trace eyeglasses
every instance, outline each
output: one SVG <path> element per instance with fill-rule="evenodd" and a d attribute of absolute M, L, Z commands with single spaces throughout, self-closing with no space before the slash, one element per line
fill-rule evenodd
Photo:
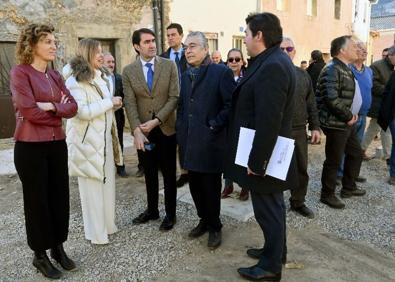
<path fill-rule="evenodd" d="M 228 62 L 233 63 L 235 61 L 237 63 L 241 61 L 241 58 L 237 57 L 236 58 L 230 57 L 229 59 L 228 57 Z"/>
<path fill-rule="evenodd" d="M 280 48 L 283 52 L 285 50 L 289 53 L 293 51 L 294 49 L 294 47 L 290 46 L 288 47 L 280 47 Z"/>

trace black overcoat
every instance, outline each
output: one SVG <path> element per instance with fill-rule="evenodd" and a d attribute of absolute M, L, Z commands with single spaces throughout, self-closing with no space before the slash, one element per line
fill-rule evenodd
<path fill-rule="evenodd" d="M 225 167 L 225 177 L 234 181 L 242 187 L 262 193 L 267 194 L 285 190 L 297 185 L 297 177 L 294 156 L 291 162 L 286 181 L 279 180 L 265 174 L 267 165 L 275 145 L 278 135 L 291 138 L 295 85 L 295 68 L 290 59 L 279 47 L 275 46 L 264 51 L 251 62 L 244 76 L 239 83 L 233 95 L 229 121 L 227 159 Z M 249 157 L 248 165 L 251 170 L 259 175 L 247 175 L 247 168 L 235 164 L 235 159 L 239 135 L 240 127 L 245 127 L 257 130 Z"/>
<path fill-rule="evenodd" d="M 179 148 L 181 167 L 188 170 L 205 173 L 223 173 L 224 158 L 226 146 L 226 130 L 232 94 L 235 88 L 236 84 L 234 80 L 232 71 L 226 66 L 211 63 L 200 67 L 200 73 L 197 79 L 193 83 L 187 71 L 182 74 L 181 89 L 177 111 L 176 131 Z"/>

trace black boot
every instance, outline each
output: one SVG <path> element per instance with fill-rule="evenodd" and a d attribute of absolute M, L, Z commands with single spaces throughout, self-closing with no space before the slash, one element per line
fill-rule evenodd
<path fill-rule="evenodd" d="M 74 262 L 69 258 L 65 252 L 62 243 L 54 248 L 51 249 L 50 254 L 52 258 L 62 266 L 62 268 L 68 271 L 72 271 L 76 270 L 76 266 Z"/>
<path fill-rule="evenodd" d="M 33 261 L 33 266 L 37 268 L 37 271 L 39 271 L 46 277 L 52 279 L 60 279 L 62 275 L 62 273 L 55 267 L 53 265 L 50 261 L 45 251 L 41 251 L 39 252 L 35 252 L 35 255 Z"/>

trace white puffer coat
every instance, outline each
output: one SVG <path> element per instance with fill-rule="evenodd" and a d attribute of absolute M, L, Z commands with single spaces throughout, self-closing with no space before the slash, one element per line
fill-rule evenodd
<path fill-rule="evenodd" d="M 102 73 L 96 69 L 93 81 L 77 81 L 78 75 L 76 71 L 66 81 L 66 86 L 78 104 L 78 112 L 75 117 L 67 121 L 66 132 L 67 136 L 66 141 L 68 145 L 69 159 L 69 174 L 73 176 L 92 178 L 105 181 L 104 165 L 106 160 L 105 150 L 107 145 L 105 136 L 107 125 L 106 112 L 113 108 L 112 98 L 112 84 L 102 78 Z M 112 135 L 115 164 L 122 165 L 123 161 L 119 142 L 116 130 L 115 118 L 113 117 Z M 97 86 L 101 89 L 101 93 L 97 90 Z"/>

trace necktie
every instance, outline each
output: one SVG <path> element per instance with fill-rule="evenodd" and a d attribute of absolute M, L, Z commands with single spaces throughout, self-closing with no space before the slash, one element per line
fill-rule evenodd
<path fill-rule="evenodd" d="M 179 56 L 179 52 L 174 52 L 175 56 L 175 64 L 176 62 L 178 72 L 179 82 L 181 85 L 181 68 Z"/>
<path fill-rule="evenodd" d="M 180 63 L 179 52 L 174 52 L 175 56 L 175 62 L 177 66 L 179 72 L 180 70 Z"/>
<path fill-rule="evenodd" d="M 147 63 L 144 65 L 148 68 L 147 77 L 147 85 L 151 93 L 153 84 L 153 79 L 154 73 L 152 69 L 152 63 Z"/>

